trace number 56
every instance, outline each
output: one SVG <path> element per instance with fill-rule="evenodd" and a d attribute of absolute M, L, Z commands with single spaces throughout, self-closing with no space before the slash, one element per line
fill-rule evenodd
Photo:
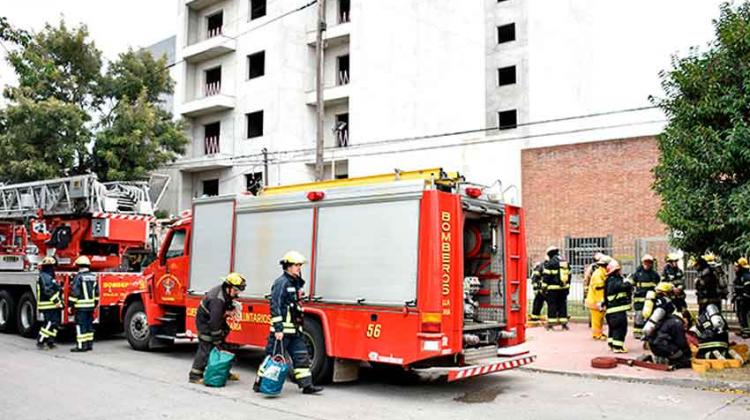
<path fill-rule="evenodd" d="M 378 338 L 380 337 L 381 329 L 381 325 L 379 324 L 369 324 L 366 332 L 366 336 L 369 338 Z"/>

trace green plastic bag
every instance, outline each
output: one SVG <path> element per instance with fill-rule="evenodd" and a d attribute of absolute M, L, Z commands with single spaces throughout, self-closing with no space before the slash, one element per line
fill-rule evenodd
<path fill-rule="evenodd" d="M 232 365 L 235 358 L 235 354 L 226 351 L 220 350 L 215 346 L 210 353 L 207 366 L 204 373 L 204 385 L 212 387 L 223 387 L 227 382 Z"/>

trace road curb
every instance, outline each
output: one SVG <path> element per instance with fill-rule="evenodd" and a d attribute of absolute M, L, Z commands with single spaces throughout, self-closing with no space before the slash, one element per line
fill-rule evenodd
<path fill-rule="evenodd" d="M 564 371 L 558 370 L 538 368 L 530 366 L 523 366 L 518 369 L 530 372 L 552 374 L 565 376 L 606 380 L 610 380 L 633 383 L 642 383 L 656 385 L 662 385 L 696 389 L 702 389 L 718 391 L 731 391 L 745 393 L 750 393 L 750 383 L 746 382 L 735 382 L 719 380 L 707 379 L 671 378 L 643 378 L 615 375 L 601 373 Z"/>

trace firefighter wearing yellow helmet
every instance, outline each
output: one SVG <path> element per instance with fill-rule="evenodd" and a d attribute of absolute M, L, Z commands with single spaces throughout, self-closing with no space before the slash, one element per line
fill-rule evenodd
<path fill-rule="evenodd" d="M 669 365 L 675 368 L 685 368 L 691 366 L 691 352 L 685 336 L 685 327 L 682 320 L 673 303 L 672 298 L 675 289 L 672 283 L 667 281 L 659 282 L 653 291 L 649 291 L 643 310 L 643 316 L 647 320 L 644 326 L 642 339 L 647 343 L 652 355 L 647 356 L 654 362 Z"/>
<path fill-rule="evenodd" d="M 93 350 L 94 335 L 93 322 L 94 318 L 93 314 L 99 302 L 99 290 L 97 276 L 90 270 L 91 262 L 87 256 L 80 256 L 75 260 L 75 264 L 78 268 L 78 272 L 74 278 L 72 284 L 69 299 L 69 308 L 72 307 L 75 311 L 76 333 L 76 346 L 70 350 L 73 352 L 84 352 Z"/>
<path fill-rule="evenodd" d="M 189 376 L 189 382 L 194 383 L 202 383 L 209 356 L 214 347 L 223 346 L 230 329 L 227 318 L 233 315 L 241 315 L 242 307 L 240 302 L 236 301 L 240 292 L 246 289 L 246 280 L 241 274 L 233 272 L 220 279 L 222 283 L 207 291 L 196 312 L 196 327 L 198 331 L 198 340 L 199 344 Z M 229 373 L 228 380 L 239 380 L 239 376 L 233 373 Z"/>
<path fill-rule="evenodd" d="M 271 288 L 270 306 L 271 320 L 270 331 L 265 351 L 266 355 L 273 356 L 275 349 L 279 347 L 289 352 L 292 359 L 294 378 L 304 394 L 312 394 L 320 392 L 323 388 L 313 384 L 311 368 L 311 362 L 303 335 L 303 310 L 301 304 L 303 289 L 305 282 L 302 277 L 302 267 L 308 261 L 302 254 L 291 249 L 283 255 L 279 262 L 283 271 L 280 277 L 275 280 Z M 260 392 L 260 382 L 264 377 L 263 364 L 261 364 L 253 388 L 255 392 Z"/>
<path fill-rule="evenodd" d="M 750 338 L 750 265 L 746 257 L 742 257 L 737 260 L 735 264 L 735 278 L 733 286 L 733 298 L 736 312 L 740 325 L 740 335 L 744 338 Z"/>
<path fill-rule="evenodd" d="M 62 288 L 55 278 L 55 269 L 56 261 L 51 255 L 43 258 L 39 265 L 40 269 L 37 284 L 37 308 L 40 313 L 44 323 L 40 328 L 36 346 L 41 350 L 54 348 L 59 325 L 61 320 L 62 298 Z"/>
<path fill-rule="evenodd" d="M 713 305 L 720 310 L 722 301 L 728 294 L 727 285 L 719 268 L 715 256 L 709 253 L 694 259 L 694 266 L 698 272 L 698 278 L 695 284 L 696 295 L 698 300 L 699 310 L 699 316 L 703 314 L 709 305 Z"/>
<path fill-rule="evenodd" d="M 673 303 L 677 311 L 680 312 L 687 310 L 686 298 L 684 290 L 685 288 L 684 271 L 679 266 L 680 256 L 676 253 L 669 253 L 666 258 L 666 263 L 662 275 L 662 281 L 669 282 L 673 285 Z"/>
<path fill-rule="evenodd" d="M 654 257 L 649 254 L 645 254 L 641 259 L 641 264 L 632 276 L 635 288 L 633 297 L 634 321 L 633 336 L 639 340 L 641 337 L 642 329 L 646 320 L 642 317 L 642 312 L 646 296 L 649 291 L 653 291 L 656 286 L 661 280 L 660 276 L 654 268 Z"/>

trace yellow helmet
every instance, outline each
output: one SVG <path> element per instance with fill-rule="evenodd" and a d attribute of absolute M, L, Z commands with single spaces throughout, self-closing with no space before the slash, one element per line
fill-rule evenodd
<path fill-rule="evenodd" d="M 716 261 L 716 258 L 714 254 L 712 253 L 708 253 L 702 256 L 702 257 L 706 262 L 711 263 Z"/>
<path fill-rule="evenodd" d="M 666 260 L 667 262 L 678 261 L 680 259 L 677 253 L 670 253 L 666 256 Z"/>
<path fill-rule="evenodd" d="M 290 250 L 284 254 L 280 261 L 281 264 L 305 264 L 307 261 L 305 257 L 300 253 L 294 250 Z"/>
<path fill-rule="evenodd" d="M 90 266 L 91 264 L 90 259 L 86 256 L 79 256 L 75 261 L 75 265 L 80 266 Z"/>
<path fill-rule="evenodd" d="M 655 286 L 655 291 L 658 293 L 668 294 L 672 293 L 674 287 L 672 283 L 668 282 L 660 282 Z"/>
<path fill-rule="evenodd" d="M 57 263 L 54 257 L 50 256 L 46 256 L 48 257 L 44 257 L 39 264 L 41 266 L 43 266 L 56 265 Z"/>
<path fill-rule="evenodd" d="M 232 272 L 222 279 L 225 283 L 234 287 L 240 290 L 240 291 L 244 291 L 246 287 L 246 281 L 244 277 L 240 274 L 235 272 Z"/>
<path fill-rule="evenodd" d="M 747 258 L 743 257 L 741 257 L 736 261 L 736 265 L 743 268 L 750 268 L 750 264 L 748 262 Z"/>

